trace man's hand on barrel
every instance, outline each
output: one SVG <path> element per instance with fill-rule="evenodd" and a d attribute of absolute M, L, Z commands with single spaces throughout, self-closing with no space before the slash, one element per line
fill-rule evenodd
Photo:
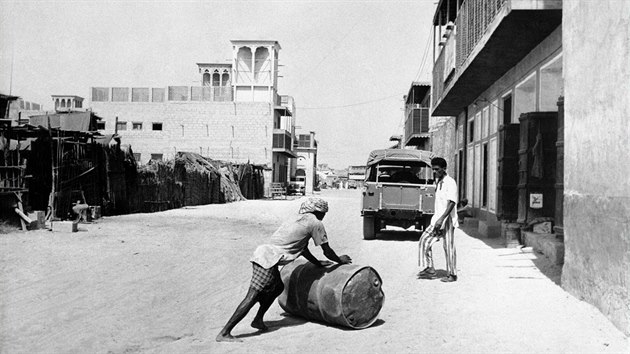
<path fill-rule="evenodd" d="M 346 255 L 338 256 L 332 249 L 329 245 L 328 243 L 323 243 L 321 246 L 324 254 L 327 258 L 331 260 L 340 264 L 350 264 L 352 261 L 350 257 Z"/>
<path fill-rule="evenodd" d="M 350 264 L 352 263 L 352 259 L 347 255 L 341 255 L 339 258 L 340 262 L 338 263 L 343 264 Z"/>

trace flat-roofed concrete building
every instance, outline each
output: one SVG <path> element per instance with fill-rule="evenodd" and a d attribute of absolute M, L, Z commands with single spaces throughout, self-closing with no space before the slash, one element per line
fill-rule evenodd
<path fill-rule="evenodd" d="M 287 182 L 291 160 L 296 157 L 293 149 L 295 118 L 295 105 L 289 96 L 280 96 L 277 91 L 279 42 L 275 41 L 232 40 L 231 45 L 232 58 L 231 63 L 196 63 L 201 86 L 174 85 L 159 87 L 138 86 L 134 87 L 91 87 L 90 106 L 102 119 L 100 129 L 105 133 L 118 133 L 122 138 L 123 144 L 129 145 L 140 163 L 171 158 L 179 151 L 194 152 L 215 159 L 240 163 L 248 162 L 267 166 L 266 182 Z"/>

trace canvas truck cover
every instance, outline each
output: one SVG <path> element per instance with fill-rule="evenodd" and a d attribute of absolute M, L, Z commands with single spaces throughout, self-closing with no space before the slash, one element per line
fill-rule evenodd
<path fill-rule="evenodd" d="M 431 159 L 436 156 L 430 151 L 419 150 L 397 149 L 381 149 L 372 151 L 368 157 L 367 166 L 372 166 L 383 160 L 394 161 L 398 160 L 401 161 L 421 161 L 425 163 L 430 166 L 431 164 Z"/>

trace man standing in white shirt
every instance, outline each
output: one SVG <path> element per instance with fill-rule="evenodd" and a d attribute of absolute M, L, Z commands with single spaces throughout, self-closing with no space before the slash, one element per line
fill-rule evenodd
<path fill-rule="evenodd" d="M 425 268 L 418 274 L 419 278 L 431 279 L 436 277 L 433 261 L 431 248 L 440 238 L 444 238 L 444 248 L 446 259 L 447 277 L 442 278 L 441 281 L 446 282 L 453 282 L 457 280 L 456 257 L 456 252 L 454 242 L 454 229 L 459 226 L 458 222 L 457 211 L 455 207 L 458 201 L 458 194 L 457 185 L 455 181 L 452 177 L 448 176 L 446 171 L 447 165 L 446 161 L 440 157 L 436 157 L 431 160 L 432 169 L 436 183 L 436 188 L 434 214 L 431 221 L 431 225 L 425 231 L 422 235 L 419 242 L 419 266 Z"/>

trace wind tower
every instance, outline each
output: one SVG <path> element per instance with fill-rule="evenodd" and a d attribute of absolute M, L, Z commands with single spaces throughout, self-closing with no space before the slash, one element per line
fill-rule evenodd
<path fill-rule="evenodd" d="M 232 40 L 233 52 L 232 75 L 232 82 L 234 93 L 234 101 L 239 102 L 267 102 L 276 103 L 278 58 L 278 53 L 281 48 L 277 41 L 263 40 Z"/>

